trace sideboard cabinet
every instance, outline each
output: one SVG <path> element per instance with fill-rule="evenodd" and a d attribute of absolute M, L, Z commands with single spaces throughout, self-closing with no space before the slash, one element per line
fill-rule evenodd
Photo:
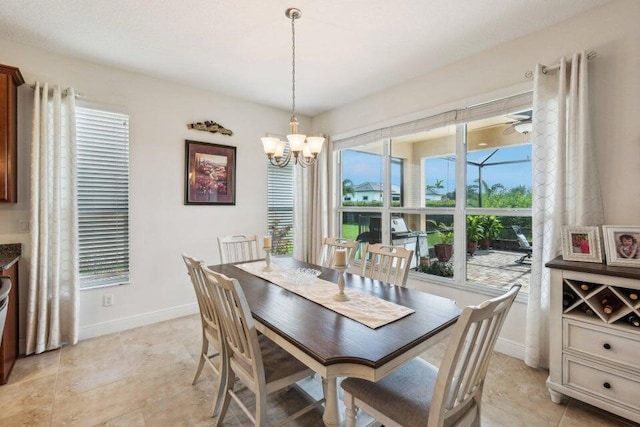
<path fill-rule="evenodd" d="M 547 385 L 553 402 L 560 404 L 563 394 L 640 423 L 640 298 L 640 269 L 624 267 L 613 267 L 601 264 L 564 261 L 559 257 L 546 264 L 551 270 L 549 327 L 550 339 L 550 368 Z"/>
<path fill-rule="evenodd" d="M 25 82 L 18 68 L 4 65 L 0 65 L 0 202 L 8 202 L 13 203 L 17 202 L 17 87 Z"/>

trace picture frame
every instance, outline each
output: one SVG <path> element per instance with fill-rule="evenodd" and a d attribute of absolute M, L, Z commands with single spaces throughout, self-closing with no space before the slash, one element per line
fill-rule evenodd
<path fill-rule="evenodd" d="M 185 205 L 235 205 L 236 179 L 236 147 L 189 140 L 185 140 Z"/>
<path fill-rule="evenodd" d="M 640 267 L 640 226 L 625 226 L 603 225 L 603 232 L 606 254 L 607 264 L 613 266 Z"/>
<path fill-rule="evenodd" d="M 599 227 L 595 226 L 563 226 L 562 233 L 562 254 L 563 260 L 585 262 L 602 263 L 602 256 L 601 241 Z"/>

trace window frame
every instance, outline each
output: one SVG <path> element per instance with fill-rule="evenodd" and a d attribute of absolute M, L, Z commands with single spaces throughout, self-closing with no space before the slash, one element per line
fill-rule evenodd
<path fill-rule="evenodd" d="M 532 107 L 532 99 L 526 104 L 515 107 L 508 102 L 513 98 L 532 96 L 531 92 L 504 97 L 503 107 L 501 111 L 486 111 L 491 109 L 483 106 L 501 103 L 500 99 L 483 104 L 477 104 L 461 110 L 455 110 L 456 148 L 455 153 L 456 157 L 455 161 L 456 167 L 455 177 L 456 207 L 392 207 L 391 182 L 391 158 L 393 138 L 380 138 L 383 145 L 383 207 L 365 207 L 343 206 L 340 188 L 334 206 L 334 222 L 338 230 L 342 230 L 342 220 L 344 212 L 372 212 L 379 213 L 383 219 L 381 226 L 382 244 L 391 244 L 390 219 L 392 214 L 447 215 L 453 215 L 454 223 L 454 252 L 466 253 L 466 216 L 474 214 L 508 216 L 532 217 L 532 208 L 489 208 L 467 207 L 466 193 L 467 163 L 467 123 L 486 117 L 519 111 Z M 422 273 L 411 270 L 408 275 L 413 279 L 460 289 L 490 296 L 500 295 L 504 290 L 498 288 L 469 281 L 466 277 L 467 263 L 466 257 L 460 257 L 454 261 L 454 278 L 448 278 Z M 387 135 L 399 129 L 411 127 L 400 124 L 397 129 L 372 131 L 359 136 L 345 138 L 348 142 L 341 145 L 338 138 L 334 138 L 334 158 L 336 182 L 342 184 L 343 178 L 342 150 L 357 148 L 359 140 L 371 144 L 370 135 Z M 420 130 L 430 130 L 451 124 L 450 114 L 442 113 L 429 118 L 419 119 L 432 124 Z M 528 300 L 528 294 L 523 294 L 517 298 L 522 301 Z M 481 110 L 474 117 L 474 109 Z M 435 120 L 438 116 L 442 117 L 441 121 Z M 404 188 L 401 193 L 404 199 Z M 422 164 L 425 159 L 420 159 Z"/>
<path fill-rule="evenodd" d="M 130 248 L 131 238 L 130 202 L 131 198 L 131 137 L 130 130 L 131 116 L 126 112 L 109 107 L 83 103 L 76 106 L 76 115 L 75 113 L 77 147 L 76 158 L 78 170 L 78 180 L 75 185 L 78 197 L 78 228 L 79 250 L 78 256 L 79 269 L 79 283 L 80 290 L 86 290 L 116 286 L 130 284 L 131 254 Z M 126 177 L 126 181 L 119 184 L 126 187 L 126 197 L 120 192 L 120 197 L 113 196 L 109 201 L 116 201 L 114 205 L 118 207 L 107 215 L 111 220 L 120 223 L 116 229 L 122 234 L 122 227 L 126 230 L 126 242 L 120 241 L 121 245 L 116 245 L 118 250 L 122 250 L 127 260 L 123 262 L 125 269 L 117 272 L 98 274 L 89 274 L 81 274 L 83 256 L 93 256 L 83 251 L 82 238 L 83 213 L 82 200 L 82 165 L 81 153 L 83 149 L 81 140 L 83 133 L 79 125 L 83 120 L 89 130 L 94 129 L 98 126 L 98 118 L 101 114 L 104 117 L 111 117 L 111 122 L 118 120 L 124 120 L 125 125 L 123 129 L 124 137 L 119 137 L 114 133 L 108 140 L 113 143 L 122 142 L 126 144 L 122 150 L 110 149 L 108 155 L 127 159 L 120 166 L 126 168 L 126 172 L 120 175 L 112 174 L 115 178 Z M 84 121 L 82 114 L 93 117 L 93 121 Z M 86 201 L 85 206 L 89 211 L 94 204 Z M 113 241 L 113 238 L 105 238 L 107 242 Z M 91 157 L 96 157 L 95 152 L 91 152 Z M 85 175 L 84 179 L 91 178 L 91 175 Z M 123 208 L 123 200 L 127 206 Z M 88 195 L 101 194 L 97 192 Z M 112 126 L 115 133 L 115 125 Z M 88 162 L 86 166 L 92 166 Z M 124 226 L 121 224 L 124 219 Z"/>

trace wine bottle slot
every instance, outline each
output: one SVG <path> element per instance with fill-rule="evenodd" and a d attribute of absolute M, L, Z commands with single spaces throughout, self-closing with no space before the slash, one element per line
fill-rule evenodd
<path fill-rule="evenodd" d="M 637 315 L 633 313 L 629 315 L 628 315 L 626 319 L 629 324 L 635 327 L 639 327 L 640 329 L 640 316 Z"/>
<path fill-rule="evenodd" d="M 590 316 L 594 316 L 595 314 L 593 310 L 585 303 L 584 303 L 579 306 L 581 311 Z"/>
<path fill-rule="evenodd" d="M 593 288 L 593 285 L 589 283 L 581 283 L 580 288 L 585 291 L 588 291 Z"/>
<path fill-rule="evenodd" d="M 621 308 L 623 304 L 621 300 L 612 295 L 603 297 L 600 302 L 604 313 L 607 314 L 611 314 Z"/>
<path fill-rule="evenodd" d="M 575 294 L 569 291 L 564 291 L 563 294 L 563 301 L 562 299 L 563 308 L 565 309 L 572 305 L 575 301 Z"/>
<path fill-rule="evenodd" d="M 629 290 L 627 294 L 629 298 L 630 299 L 634 301 L 638 300 L 639 298 L 639 291 L 631 290 Z"/>

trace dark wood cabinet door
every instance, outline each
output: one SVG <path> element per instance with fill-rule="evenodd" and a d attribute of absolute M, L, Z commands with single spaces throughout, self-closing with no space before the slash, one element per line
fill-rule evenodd
<path fill-rule="evenodd" d="M 17 87 L 25 82 L 18 68 L 2 65 L 0 65 L 0 202 L 6 202 L 13 203 L 17 202 Z"/>

